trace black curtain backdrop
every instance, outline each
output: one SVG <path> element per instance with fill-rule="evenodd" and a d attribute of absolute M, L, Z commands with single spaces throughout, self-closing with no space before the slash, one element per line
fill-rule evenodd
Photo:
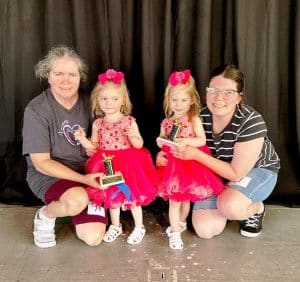
<path fill-rule="evenodd" d="M 25 181 L 26 166 L 21 153 L 22 138 L 21 134 L 23 113 L 25 107 L 29 101 L 46 87 L 34 77 L 33 67 L 54 45 L 63 44 L 73 47 L 85 60 L 89 67 L 89 81 L 84 87 L 89 92 L 96 82 L 97 74 L 111 68 L 122 70 L 125 74 L 134 107 L 133 115 L 137 118 L 146 145 L 155 156 L 157 151 L 155 139 L 159 132 L 159 124 L 163 117 L 162 98 L 169 74 L 174 70 L 190 68 L 194 76 L 203 101 L 205 87 L 212 69 L 222 63 L 235 63 L 246 74 L 246 84 L 245 91 L 248 103 L 256 108 L 264 117 L 268 126 L 269 134 L 282 160 L 282 167 L 277 185 L 269 200 L 275 202 L 292 206 L 299 206 L 300 198 L 300 65 L 300 38 L 299 1 L 285 0 L 176 0 L 0 0 L 0 182 L 0 202 L 18 203 L 29 205 L 36 203 Z"/>

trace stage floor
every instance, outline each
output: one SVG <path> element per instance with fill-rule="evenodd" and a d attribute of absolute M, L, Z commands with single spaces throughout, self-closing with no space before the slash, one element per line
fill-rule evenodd
<path fill-rule="evenodd" d="M 41 249 L 34 246 L 32 236 L 32 220 L 37 207 L 28 207 L 0 204 L 0 281 L 120 281 L 124 282 L 135 281 L 264 281 L 299 281 L 300 273 L 300 208 L 290 208 L 274 205 L 267 205 L 263 232 L 259 237 L 250 239 L 239 235 L 237 222 L 229 222 L 223 234 L 210 240 L 199 239 L 191 228 L 183 233 L 184 249 L 180 251 L 171 250 L 168 246 L 168 241 L 164 231 L 168 224 L 166 206 L 159 208 L 151 206 L 144 210 L 144 220 L 147 232 L 143 242 L 139 245 L 134 246 L 126 244 L 126 239 L 131 229 L 132 219 L 129 213 L 123 211 L 122 220 L 125 234 L 121 235 L 115 242 L 109 244 L 104 242 L 96 247 L 89 247 L 77 239 L 68 219 L 61 220 L 57 225 L 57 246 L 49 249 Z"/>

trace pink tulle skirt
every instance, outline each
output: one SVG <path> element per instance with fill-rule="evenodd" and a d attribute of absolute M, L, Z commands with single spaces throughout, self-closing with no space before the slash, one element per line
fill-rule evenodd
<path fill-rule="evenodd" d="M 115 172 L 121 172 L 124 178 L 125 182 L 128 186 L 130 190 L 131 196 L 130 201 L 126 198 L 125 194 L 121 192 L 117 185 L 112 185 L 107 188 L 102 190 L 91 187 L 87 187 L 87 191 L 91 201 L 97 205 L 104 204 L 104 208 L 116 208 L 121 207 L 124 209 L 130 209 L 136 206 L 144 206 L 149 204 L 157 197 L 157 188 L 158 176 L 152 160 L 151 155 L 146 148 L 139 149 L 129 148 L 130 149 L 118 150 L 98 150 L 94 155 L 90 157 L 86 163 L 86 173 L 102 172 L 105 173 L 103 158 L 102 154 L 109 155 L 113 155 L 112 163 Z"/>
<path fill-rule="evenodd" d="M 168 162 L 167 166 L 158 167 L 159 184 L 158 185 L 158 194 L 165 200 L 169 199 L 171 200 L 180 202 L 185 201 L 189 201 L 196 202 L 220 193 L 224 186 L 221 178 L 205 166 L 198 162 L 193 160 L 182 160 L 174 157 L 170 152 L 170 148 L 164 145 L 163 150 L 167 154 Z M 201 151 L 211 155 L 210 149 L 206 146 L 197 148 Z"/>

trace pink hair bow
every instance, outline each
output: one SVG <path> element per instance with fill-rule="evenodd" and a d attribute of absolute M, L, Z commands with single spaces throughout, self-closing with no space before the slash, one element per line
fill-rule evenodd
<path fill-rule="evenodd" d="M 98 81 L 102 84 L 104 84 L 109 80 L 116 84 L 118 84 L 123 80 L 124 76 L 124 74 L 113 69 L 109 69 L 104 73 L 102 73 L 98 75 Z"/>
<path fill-rule="evenodd" d="M 169 78 L 169 83 L 173 86 L 175 86 L 179 84 L 180 83 L 185 84 L 189 81 L 190 77 L 190 71 L 188 68 L 187 70 L 181 71 L 176 71 L 171 74 Z"/>

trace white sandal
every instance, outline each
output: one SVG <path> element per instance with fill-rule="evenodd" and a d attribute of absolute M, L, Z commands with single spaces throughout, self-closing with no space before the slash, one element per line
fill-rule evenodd
<path fill-rule="evenodd" d="M 127 243 L 135 245 L 136 244 L 142 243 L 141 242 L 144 236 L 146 231 L 144 227 L 135 227 L 134 229 L 127 239 Z"/>
<path fill-rule="evenodd" d="M 169 238 L 169 247 L 175 250 L 179 250 L 183 249 L 183 242 L 181 238 L 181 232 L 172 232 L 168 234 Z"/>
<path fill-rule="evenodd" d="M 109 243 L 114 241 L 118 236 L 122 234 L 122 226 L 121 223 L 119 227 L 118 227 L 114 225 L 110 225 L 109 228 L 106 232 L 103 238 L 103 242 L 104 241 Z"/>
<path fill-rule="evenodd" d="M 181 232 L 185 231 L 187 228 L 187 223 L 185 222 L 179 221 L 180 231 Z M 172 231 L 171 226 L 168 226 L 165 231 L 165 232 L 168 236 Z"/>

